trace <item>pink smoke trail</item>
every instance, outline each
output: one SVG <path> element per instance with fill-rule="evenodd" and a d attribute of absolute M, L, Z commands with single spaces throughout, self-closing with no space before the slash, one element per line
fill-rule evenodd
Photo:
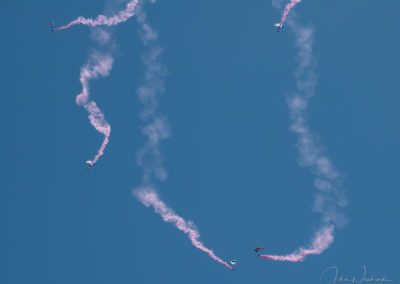
<path fill-rule="evenodd" d="M 291 8 L 297 3 L 301 2 L 301 0 L 293 0 L 288 4 L 286 6 L 284 12 L 282 16 L 280 24 L 278 28 L 278 33 L 282 27 L 286 17 L 288 14 Z"/>
<path fill-rule="evenodd" d="M 300 248 L 299 250 L 288 255 L 259 255 L 260 258 L 265 258 L 280 261 L 301 262 L 305 259 L 307 255 L 319 255 L 330 246 L 334 239 L 333 234 L 334 226 L 326 226 L 319 230 L 316 235 L 310 249 Z"/>
<path fill-rule="evenodd" d="M 215 255 L 213 251 L 204 246 L 204 244 L 197 239 L 201 238 L 199 233 L 193 222 L 184 220 L 183 218 L 179 216 L 160 199 L 157 194 L 154 190 L 147 188 L 143 188 L 145 189 L 138 190 L 134 192 L 136 198 L 140 201 L 147 207 L 153 206 L 155 212 L 160 215 L 165 222 L 171 223 L 180 230 L 187 234 L 193 245 L 197 248 L 208 254 L 210 257 L 226 267 L 231 270 L 234 270 L 230 265 Z"/>
<path fill-rule="evenodd" d="M 81 68 L 80 81 L 82 85 L 82 92 L 77 96 L 76 101 L 77 104 L 84 107 L 89 113 L 89 118 L 91 123 L 95 128 L 98 131 L 104 135 L 105 137 L 101 146 L 88 168 L 94 165 L 103 154 L 107 143 L 108 145 L 111 128 L 104 118 L 104 116 L 94 101 L 89 101 L 89 87 L 88 82 L 90 79 L 99 77 L 99 75 L 103 76 L 108 76 L 114 59 L 109 55 L 105 55 L 93 54 L 88 64 Z M 134 15 L 135 8 L 139 0 L 132 0 L 126 4 L 125 10 L 121 11 L 116 15 L 109 17 L 102 15 L 97 16 L 95 19 L 85 18 L 81 16 L 76 19 L 65 26 L 60 27 L 54 30 L 62 30 L 78 24 L 88 25 L 93 27 L 103 25 L 112 26 L 126 21 Z M 101 43 L 107 44 L 109 39 L 109 34 L 103 32 L 94 37 Z"/>
<path fill-rule="evenodd" d="M 300 156 L 300 165 L 308 167 L 315 176 L 314 187 L 318 190 L 315 195 L 314 200 L 313 211 L 317 212 L 322 214 L 323 226 L 316 233 L 311 244 L 306 248 L 302 247 L 289 255 L 259 255 L 259 257 L 273 260 L 284 261 L 299 262 L 304 261 L 307 255 L 317 255 L 323 253 L 332 243 L 334 239 L 333 234 L 336 227 L 344 226 L 346 219 L 342 213 L 341 208 L 347 206 L 347 199 L 344 193 L 340 188 L 342 184 L 342 174 L 337 171 L 328 157 L 324 152 L 323 147 L 318 144 L 313 133 L 308 126 L 306 112 L 310 99 L 314 94 L 317 81 L 314 69 L 313 48 L 313 29 L 308 27 L 303 26 L 293 19 L 289 19 L 288 23 L 293 29 L 295 36 L 295 42 L 298 49 L 298 54 L 297 58 L 298 66 L 295 73 L 297 88 L 296 93 L 288 99 L 288 103 L 290 111 L 291 125 L 290 130 L 296 134 L 298 139 L 297 146 Z M 281 25 L 289 11 L 294 5 L 301 1 L 292 1 L 286 7 L 282 18 Z M 273 1 L 274 6 L 279 5 L 279 1 Z"/>
<path fill-rule="evenodd" d="M 88 81 L 91 79 L 97 78 L 100 76 L 104 77 L 108 76 L 113 64 L 113 58 L 109 55 L 102 55 L 98 53 L 94 53 L 89 60 L 90 61 L 81 68 L 80 77 L 80 81 L 82 86 L 82 90 L 80 94 L 76 97 L 76 103 L 79 105 L 84 107 L 89 113 L 89 119 L 91 123 L 96 130 L 104 135 L 105 137 L 101 146 L 89 167 L 96 163 L 100 156 L 102 156 L 105 148 L 109 141 L 109 139 L 111 128 L 105 119 L 103 114 L 98 107 L 94 101 L 89 101 L 89 86 Z"/>
<path fill-rule="evenodd" d="M 137 160 L 137 165 L 143 168 L 142 184 L 134 192 L 135 197 L 147 207 L 152 206 L 157 214 L 159 214 L 165 222 L 171 223 L 178 229 L 187 234 L 193 245 L 207 254 L 212 258 L 232 271 L 234 269 L 221 259 L 216 256 L 213 251 L 205 247 L 203 243 L 199 241 L 200 235 L 193 223 L 185 220 L 179 216 L 161 200 L 153 189 L 152 185 L 156 179 L 162 181 L 167 178 L 167 172 L 163 165 L 163 159 L 161 149 L 161 142 L 170 136 L 170 131 L 168 122 L 166 117 L 160 114 L 158 107 L 158 98 L 165 90 L 164 77 L 167 73 L 165 68 L 160 59 L 162 48 L 157 44 L 158 36 L 158 32 L 149 25 L 147 21 L 147 17 L 141 2 L 137 8 L 136 14 L 140 29 L 139 33 L 144 45 L 150 49 L 142 57 L 145 68 L 145 81 L 137 90 L 138 96 L 144 107 L 141 113 L 141 118 L 146 124 L 142 131 L 147 138 L 144 146 L 138 151 Z M 150 0 L 152 4 L 156 0 Z"/>
<path fill-rule="evenodd" d="M 126 6 L 125 10 L 119 12 L 118 14 L 111 17 L 107 17 L 103 15 L 99 15 L 94 19 L 86 18 L 82 16 L 78 17 L 77 19 L 72 21 L 68 24 L 64 26 L 60 27 L 54 30 L 60 30 L 67 29 L 72 26 L 74 25 L 81 24 L 91 26 L 97 26 L 101 25 L 112 26 L 126 21 L 134 15 L 134 11 L 136 6 L 137 5 L 139 0 L 133 0 L 129 2 L 128 2 Z"/>

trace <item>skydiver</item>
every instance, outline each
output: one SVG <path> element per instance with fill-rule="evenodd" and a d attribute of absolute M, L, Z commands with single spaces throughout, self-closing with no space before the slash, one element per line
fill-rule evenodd
<path fill-rule="evenodd" d="M 259 246 L 260 247 L 256 247 L 255 249 L 255 253 L 256 251 L 257 253 L 263 250 L 264 250 L 264 248 Z"/>
<path fill-rule="evenodd" d="M 87 169 L 87 170 L 92 167 L 95 163 L 94 164 L 93 162 L 89 160 L 85 162 L 88 164 Z"/>
<path fill-rule="evenodd" d="M 278 27 L 277 32 L 279 32 L 281 28 L 281 24 L 279 23 L 274 24 L 275 27 Z"/>
<path fill-rule="evenodd" d="M 232 259 L 230 262 L 232 266 L 231 269 L 234 270 L 235 270 L 235 266 L 237 262 L 236 260 Z"/>
<path fill-rule="evenodd" d="M 87 168 L 87 171 L 89 169 L 93 166 L 94 166 L 95 163 L 91 164 L 89 164 Z"/>

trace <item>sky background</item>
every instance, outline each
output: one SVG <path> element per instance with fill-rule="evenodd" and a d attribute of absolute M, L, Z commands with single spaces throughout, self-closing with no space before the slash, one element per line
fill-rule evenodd
<path fill-rule="evenodd" d="M 316 134 L 337 169 L 345 175 L 343 187 L 349 199 L 346 215 L 350 224 L 336 232 L 334 244 L 321 256 L 309 256 L 304 263 L 274 262 L 257 258 L 253 251 L 256 246 L 262 245 L 268 254 L 286 254 L 307 243 L 320 225 L 320 217 L 311 211 L 314 190 L 312 173 L 298 165 L 297 137 L 289 130 L 290 122 L 286 96 L 296 90 L 294 36 L 287 25 L 278 35 L 272 24 L 279 22 L 282 11 L 273 8 L 270 1 L 161 1 L 145 7 L 149 22 L 159 33 L 159 44 L 164 48 L 162 62 L 170 72 L 165 79 L 166 90 L 160 101 L 160 112 L 169 118 L 172 136 L 161 145 L 169 178 L 157 187 L 164 201 L 184 218 L 194 221 L 201 234 L 201 240 L 223 260 L 238 259 L 236 271 L 231 272 L 194 247 L 184 234 L 132 197 L 132 189 L 141 183 L 142 170 L 136 165 L 136 153 L 145 140 L 139 115 L 142 106 L 135 91 L 143 82 L 144 68 L 140 58 L 145 49 L 138 35 L 138 25 L 134 18 L 111 29 L 118 45 L 113 68 L 109 77 L 91 81 L 91 95 L 111 125 L 110 143 L 97 164 L 88 172 L 84 161 L 93 157 L 104 138 L 89 123 L 86 111 L 75 104 L 75 97 L 81 90 L 79 71 L 95 44 L 90 38 L 90 27 L 75 26 L 68 30 L 50 33 L 48 23 L 65 24 L 81 15 L 89 17 L 123 8 L 125 1 L 31 1 L 6 1 L 0 11 L 2 42 L 0 46 L 2 111 L 0 117 L 3 122 L 0 144 L 0 283 L 281 283 L 319 283 L 321 271 L 335 265 L 346 276 L 361 277 L 364 264 L 370 276 L 385 276 L 400 282 L 398 256 L 400 252 L 399 199 L 399 98 L 398 83 L 400 56 L 398 1 L 347 1 L 305 0 L 294 8 L 301 22 L 314 27 L 317 86 L 307 112 L 311 131 Z"/>

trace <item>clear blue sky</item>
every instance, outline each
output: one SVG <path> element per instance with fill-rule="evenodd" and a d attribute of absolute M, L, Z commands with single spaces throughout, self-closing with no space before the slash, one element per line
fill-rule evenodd
<path fill-rule="evenodd" d="M 398 263 L 400 231 L 399 220 L 399 99 L 398 83 L 400 59 L 398 1 L 326 1 L 305 0 L 295 7 L 301 21 L 314 26 L 318 81 L 315 97 L 311 101 L 308 112 L 311 130 L 315 133 L 338 169 L 346 175 L 344 185 L 349 201 L 346 213 L 350 224 L 337 232 L 335 242 L 323 255 L 309 257 L 303 264 L 281 263 L 257 259 L 252 250 L 261 244 L 268 253 L 289 253 L 296 248 L 306 244 L 319 224 L 319 217 L 310 210 L 313 200 L 313 177 L 308 170 L 299 166 L 295 135 L 289 131 L 289 114 L 284 95 L 296 89 L 293 73 L 296 67 L 293 35 L 288 27 L 278 34 L 272 25 L 280 20 L 281 11 L 273 9 L 270 1 L 162 1 L 145 7 L 150 23 L 160 33 L 159 44 L 165 48 L 162 60 L 169 71 L 166 81 L 166 90 L 160 102 L 160 111 L 169 118 L 173 135 L 162 146 L 169 178 L 159 186 L 162 198 L 181 216 L 194 221 L 202 234 L 201 240 L 225 260 L 238 259 L 237 270 L 231 272 L 192 246 L 187 237 L 132 197 L 131 190 L 140 183 L 142 173 L 135 160 L 136 152 L 144 142 L 138 114 L 141 108 L 136 92 L 143 79 L 143 66 L 139 55 L 145 51 L 137 33 L 138 26 L 134 18 L 112 29 L 119 49 L 110 77 L 91 82 L 91 95 L 103 111 L 112 128 L 110 142 L 105 154 L 92 170 L 86 171 L 84 162 L 94 155 L 103 138 L 89 123 L 86 111 L 75 104 L 75 96 L 80 92 L 79 71 L 94 44 L 89 38 L 90 28 L 78 25 L 65 32 L 49 33 L 48 21 L 63 25 L 80 15 L 94 17 L 109 7 L 120 8 L 112 1 L 22 1 L 6 1 L 0 11 L 2 42 L 0 46 L 2 111 L 0 189 L 0 283 L 7 283 L 270 283 L 318 283 L 320 274 L 326 268 L 335 264 L 343 274 L 361 276 L 363 264 L 373 276 L 386 276 L 400 282 Z"/>

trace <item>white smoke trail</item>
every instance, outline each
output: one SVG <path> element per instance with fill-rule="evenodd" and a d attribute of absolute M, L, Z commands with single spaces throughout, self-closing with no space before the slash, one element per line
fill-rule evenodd
<path fill-rule="evenodd" d="M 145 80 L 143 85 L 138 88 L 138 96 L 144 107 L 141 113 L 140 117 L 146 124 L 142 130 L 147 139 L 144 146 L 137 152 L 137 163 L 143 170 L 142 183 L 133 192 L 134 196 L 147 207 L 152 206 L 157 214 L 161 216 L 164 221 L 171 223 L 178 229 L 186 233 L 194 246 L 199 249 L 207 253 L 210 257 L 232 270 L 234 269 L 221 259 L 216 256 L 213 251 L 204 246 L 199 240 L 200 235 L 194 224 L 190 221 L 186 221 L 179 216 L 160 199 L 155 190 L 154 181 L 157 180 L 162 181 L 166 179 L 167 173 L 163 166 L 163 158 L 160 147 L 162 141 L 170 136 L 170 132 L 169 125 L 165 116 L 161 115 L 158 110 L 158 98 L 165 90 L 163 77 L 167 74 L 166 69 L 161 63 L 160 58 L 163 49 L 157 44 L 158 34 L 147 22 L 145 13 L 143 10 L 143 5 L 137 5 L 137 18 L 140 28 L 139 34 L 144 44 L 149 50 L 142 58 L 145 68 Z"/>
<path fill-rule="evenodd" d="M 314 185 L 318 190 L 315 196 L 314 210 L 322 214 L 324 224 L 334 223 L 337 227 L 345 224 L 345 218 L 339 209 L 347 205 L 347 200 L 341 188 L 343 175 L 336 170 L 328 156 L 324 152 L 323 148 L 317 142 L 315 136 L 308 127 L 306 113 L 309 100 L 314 94 L 317 79 L 314 70 L 315 63 L 313 57 L 312 51 L 313 45 L 313 29 L 299 25 L 295 20 L 288 20 L 289 24 L 294 31 L 295 35 L 296 45 L 299 51 L 297 56 L 298 66 L 295 75 L 297 82 L 297 93 L 290 97 L 288 101 L 292 121 L 291 130 L 297 135 L 298 139 L 297 147 L 300 155 L 300 164 L 309 168 L 315 176 Z"/>
<path fill-rule="evenodd" d="M 79 105 L 84 107 L 89 113 L 89 120 L 96 130 L 104 135 L 104 140 L 98 152 L 90 163 L 88 169 L 94 165 L 103 154 L 108 143 L 111 130 L 111 127 L 105 119 L 103 114 L 95 102 L 89 100 L 89 81 L 100 76 L 105 77 L 109 75 L 113 62 L 112 52 L 115 46 L 111 40 L 111 34 L 104 30 L 95 27 L 91 36 L 101 47 L 101 49 L 106 50 L 101 52 L 97 50 L 93 51 L 90 55 L 88 61 L 81 69 L 80 76 L 80 80 L 82 87 L 82 91 L 76 98 L 76 103 Z M 100 25 L 112 26 L 126 21 L 133 16 L 138 0 L 131 0 L 126 5 L 125 9 L 121 11 L 117 14 L 110 17 L 100 15 L 93 19 L 81 17 L 69 23 L 68 25 L 60 27 L 54 30 L 60 30 L 67 29 L 72 26 L 78 24 L 83 24 L 93 27 L 102 26 Z"/>
<path fill-rule="evenodd" d="M 98 15 L 95 19 L 87 18 L 81 16 L 64 26 L 59 27 L 54 30 L 62 30 L 67 29 L 74 25 L 81 24 L 94 27 L 103 25 L 108 26 L 112 26 L 117 25 L 126 21 L 134 15 L 135 9 L 137 4 L 139 0 L 130 0 L 126 5 L 125 9 L 121 11 L 117 14 L 110 17 L 106 17 L 105 15 Z"/>
<path fill-rule="evenodd" d="M 206 253 L 213 259 L 233 271 L 233 269 L 229 264 L 216 256 L 212 250 L 204 246 L 204 244 L 199 240 L 200 234 L 193 222 L 184 220 L 183 218 L 178 215 L 161 200 L 157 194 L 152 188 L 147 189 L 143 187 L 142 189 L 134 192 L 136 198 L 140 201 L 147 207 L 153 206 L 155 212 L 160 215 L 165 222 L 171 223 L 178 229 L 188 235 L 189 239 L 195 247 Z"/>
<path fill-rule="evenodd" d="M 142 185 L 147 186 L 152 184 L 154 178 L 161 181 L 166 180 L 167 173 L 163 166 L 163 157 L 161 153 L 160 146 L 161 142 L 170 136 L 169 124 L 165 116 L 159 113 L 158 108 L 158 98 L 165 90 L 163 77 L 167 74 L 166 68 L 161 64 L 160 57 L 163 49 L 157 44 L 158 34 L 146 21 L 146 15 L 142 8 L 142 4 L 137 7 L 137 18 L 140 28 L 139 34 L 145 46 L 150 49 L 142 56 L 142 60 L 145 67 L 145 75 L 143 85 L 139 87 L 137 91 L 139 99 L 143 105 L 140 117 L 146 124 L 142 131 L 147 139 L 144 146 L 139 151 L 137 155 L 137 163 L 144 170 Z"/>
<path fill-rule="evenodd" d="M 310 99 L 314 94 L 317 79 L 314 71 L 315 61 L 313 57 L 313 29 L 309 27 L 301 26 L 295 19 L 294 13 L 288 23 L 295 36 L 295 43 L 298 50 L 297 60 L 298 66 L 295 73 L 295 77 L 297 81 L 297 92 L 288 98 L 288 104 L 292 123 L 290 128 L 298 137 L 297 147 L 299 151 L 300 161 L 301 165 L 309 168 L 315 177 L 314 186 L 317 190 L 314 200 L 313 210 L 321 214 L 323 224 L 322 228 L 318 230 L 308 248 L 301 248 L 297 251 L 291 254 L 282 256 L 272 255 L 264 255 L 259 257 L 277 260 L 283 260 L 296 262 L 304 260 L 307 255 L 314 254 L 320 254 L 330 246 L 334 239 L 333 235 L 335 227 L 341 227 L 346 223 L 346 219 L 340 209 L 347 205 L 347 199 L 341 189 L 343 175 L 337 171 L 323 149 L 317 142 L 316 136 L 310 131 L 307 121 L 306 111 Z M 273 6 L 279 6 L 281 1 L 273 0 Z"/>
<path fill-rule="evenodd" d="M 286 255 L 260 255 L 257 257 L 263 258 L 281 261 L 299 262 L 304 261 L 307 255 L 318 255 L 325 251 L 331 244 L 335 238 L 333 236 L 334 226 L 330 225 L 324 226 L 316 233 L 312 242 L 309 248 L 300 248 L 296 251 L 290 254 Z"/>
<path fill-rule="evenodd" d="M 89 113 L 89 119 L 91 123 L 96 130 L 104 135 L 103 143 L 88 168 L 95 164 L 103 154 L 105 148 L 108 143 L 111 130 L 111 126 L 105 119 L 103 114 L 93 100 L 89 100 L 89 80 L 98 78 L 100 76 L 104 77 L 108 76 L 112 68 L 113 63 L 112 50 L 113 45 L 111 42 L 111 36 L 109 32 L 99 29 L 95 29 L 91 35 L 92 39 L 99 43 L 99 44 L 108 51 L 100 51 L 96 50 L 92 51 L 87 62 L 81 69 L 80 76 L 80 80 L 82 87 L 82 91 L 76 98 L 76 103 L 79 105 L 84 107 Z"/>

